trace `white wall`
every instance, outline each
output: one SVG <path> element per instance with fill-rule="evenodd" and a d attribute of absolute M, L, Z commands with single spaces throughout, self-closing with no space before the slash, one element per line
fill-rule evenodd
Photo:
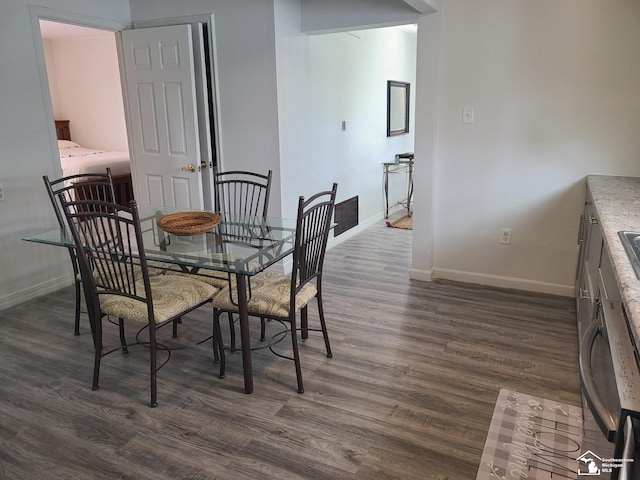
<path fill-rule="evenodd" d="M 0 18 L 0 39 L 5 46 L 11 46 L 0 51 L 0 60 L 7 68 L 0 69 L 0 77 L 3 87 L 0 97 L 2 124 L 0 135 L 0 182 L 4 186 L 6 201 L 0 203 L 0 241 L 4 247 L 0 250 L 0 309 L 56 288 L 68 281 L 69 267 L 65 252 L 58 248 L 31 244 L 21 241 L 22 237 L 54 227 L 55 223 L 42 182 L 42 175 L 60 175 L 59 159 L 56 154 L 53 114 L 47 113 L 49 100 L 48 85 L 40 82 L 38 53 L 41 43 L 31 32 L 37 29 L 27 0 L 8 0 L 3 3 L 3 14 Z M 76 23 L 92 26 L 114 25 L 113 30 L 128 28 L 132 20 L 138 22 L 211 14 L 215 15 L 215 28 L 218 95 L 220 118 L 222 168 L 274 170 L 272 214 L 280 215 L 280 178 L 273 3 L 260 0 L 193 0 L 178 2 L 167 0 L 115 0 L 108 3 L 90 0 L 46 0 L 46 7 L 33 7 L 46 18 L 67 21 L 69 16 Z"/>
<path fill-rule="evenodd" d="M 280 184 L 277 99 L 276 85 L 273 2 L 261 0 L 185 0 L 181 2 L 170 0 L 131 0 L 131 12 L 133 20 L 138 23 L 156 19 L 213 14 L 215 23 L 215 48 L 220 119 L 220 139 L 222 168 L 260 171 L 267 172 L 270 168 L 274 173 L 272 187 L 275 192 L 270 203 L 270 214 L 279 215 L 280 211 L 279 196 Z"/>
<path fill-rule="evenodd" d="M 48 86 L 40 82 L 38 55 L 42 48 L 40 39 L 33 34 L 38 25 L 33 25 L 29 0 L 4 0 L 0 20 L 0 62 L 4 66 L 0 71 L 0 125 L 0 182 L 4 186 L 6 200 L 0 204 L 0 308 L 30 297 L 35 292 L 39 293 L 59 287 L 59 282 L 68 281 L 69 263 L 62 249 L 27 243 L 21 240 L 23 236 L 53 227 L 55 222 L 42 180 L 42 174 L 55 175 L 61 173 L 55 150 L 55 133 L 50 112 Z M 129 21 L 129 5 L 127 0 L 104 2 L 97 0 L 47 0 L 48 7 L 103 20 L 111 24 L 126 25 Z"/>
<path fill-rule="evenodd" d="M 445 0 L 440 13 L 420 19 L 416 122 L 416 187 L 412 277 L 428 275 L 567 294 L 571 293 L 577 250 L 575 240 L 584 191 L 584 177 L 591 173 L 640 175 L 640 55 L 640 4 L 631 1 L 571 0 Z M 215 13 L 223 157 L 227 165 L 276 171 L 275 192 L 280 190 L 280 173 L 293 172 L 284 192 L 292 196 L 310 177 L 325 189 L 326 182 L 338 177 L 343 198 L 360 189 L 358 175 L 379 179 L 379 165 L 369 170 L 370 148 L 351 141 L 371 126 L 352 109 L 351 98 L 344 97 L 342 106 L 319 99 L 324 87 L 339 85 L 339 67 L 350 72 L 353 67 L 329 56 L 339 50 L 359 52 L 361 42 L 345 38 L 300 37 L 290 34 L 295 17 L 291 4 L 275 30 L 273 3 L 260 0 L 192 0 L 185 2 L 142 0 L 100 2 L 96 0 L 47 0 L 47 6 L 115 24 L 128 24 L 130 15 L 140 20 L 207 13 Z M 0 203 L 0 308 L 53 286 L 69 271 L 64 252 L 57 248 L 26 244 L 21 237 L 54 225 L 40 175 L 58 173 L 53 130 L 47 111 L 48 93 L 39 80 L 38 55 L 27 0 L 7 0 L 0 18 L 0 40 L 7 48 L 0 50 L 1 71 L 0 183 L 4 186 L 6 201 Z M 500 227 L 513 228 L 513 245 L 499 246 L 497 237 Z M 475 124 L 461 125 L 463 106 L 475 107 Z M 326 82 L 313 82 L 323 65 L 329 69 Z M 345 115 L 353 127 L 344 136 L 339 127 Z M 307 96 L 296 80 L 312 79 Z M 292 137 L 282 145 L 282 172 L 280 168 L 280 141 Z M 306 113 L 295 110 L 297 98 Z M 296 153 L 301 145 L 308 158 Z M 288 85 L 294 96 L 284 97 Z"/>
<path fill-rule="evenodd" d="M 45 40 L 45 57 L 55 119 L 69 120 L 73 140 L 82 145 L 92 148 L 120 151 L 128 151 L 127 136 L 116 46 L 114 32 L 97 31 L 91 36 Z"/>
<path fill-rule="evenodd" d="M 43 40 L 43 50 L 46 70 L 53 113 L 55 119 L 62 119 L 62 108 L 60 104 L 60 98 L 57 80 L 57 74 L 55 62 L 53 41 L 49 40 Z"/>
<path fill-rule="evenodd" d="M 640 6 L 637 2 L 586 0 L 486 0 L 446 0 L 439 15 L 439 24 L 420 24 L 420 35 L 430 35 L 439 28 L 439 45 L 429 46 L 419 40 L 421 56 L 439 54 L 439 72 L 436 88 L 432 80 L 420 75 L 417 86 L 428 95 L 437 90 L 437 126 L 432 200 L 435 214 L 432 232 L 415 230 L 414 242 L 414 277 L 419 278 L 429 267 L 430 251 L 422 246 L 434 240 L 434 276 L 502 286 L 572 294 L 577 252 L 576 240 L 578 219 L 584 197 L 584 177 L 589 173 L 640 175 Z M 498 232 L 501 227 L 513 228 L 511 246 L 499 245 Z M 475 124 L 461 124 L 462 107 L 475 108 Z M 416 206 L 415 224 L 429 218 L 424 204 Z M 431 153 L 417 141 L 416 162 Z M 421 130 L 416 135 L 432 135 L 433 130 Z"/>
<path fill-rule="evenodd" d="M 282 189 L 282 211 L 285 216 L 294 216 L 298 197 L 329 189 L 334 181 L 338 183 L 338 201 L 359 195 L 360 224 L 382 219 L 382 161 L 393 161 L 395 153 L 413 151 L 414 111 L 412 99 L 410 134 L 387 138 L 386 133 L 386 80 L 404 80 L 415 86 L 415 60 L 416 38 L 413 34 L 390 28 L 354 32 L 307 36 L 299 31 L 299 9 L 297 0 L 276 1 L 276 36 Z M 392 179 L 391 198 L 392 204 L 403 196 L 406 177 L 397 176 Z M 342 120 L 347 121 L 347 131 L 342 130 Z"/>

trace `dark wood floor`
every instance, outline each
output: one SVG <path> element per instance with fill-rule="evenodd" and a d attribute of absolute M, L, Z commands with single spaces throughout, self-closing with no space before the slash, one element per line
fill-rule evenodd
<path fill-rule="evenodd" d="M 103 360 L 100 391 L 91 391 L 92 342 L 85 323 L 81 337 L 72 336 L 73 293 L 70 288 L 0 312 L 0 457 L 6 479 L 398 479 L 475 479 L 497 392 L 505 388 L 580 405 L 574 305 L 572 299 L 442 282 L 426 283 L 409 281 L 411 231 L 375 226 L 329 251 L 325 267 L 325 305 L 334 358 L 325 358 L 321 336 L 314 336 L 301 347 L 306 393 L 296 394 L 294 365 L 265 351 L 254 354 L 255 393 L 243 394 L 240 354 L 228 354 L 227 378 L 219 380 L 207 346 L 176 353 L 159 374 L 159 407 L 149 408 L 147 354 L 142 348 L 132 349 L 128 357 L 117 353 Z M 180 330 L 182 340 L 206 334 L 211 326 L 209 307 L 186 318 Z M 107 344 L 117 342 L 116 329 L 108 329 Z"/>

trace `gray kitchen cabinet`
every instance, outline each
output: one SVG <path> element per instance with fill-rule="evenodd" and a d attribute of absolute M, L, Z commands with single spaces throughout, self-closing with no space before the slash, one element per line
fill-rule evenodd
<path fill-rule="evenodd" d="M 576 278 L 576 300 L 578 331 L 578 338 L 582 337 L 583 330 L 589 324 L 595 313 L 595 306 L 598 276 L 603 246 L 603 238 L 597 215 L 590 192 L 587 192 L 584 211 L 581 216 L 578 239 L 580 250 Z"/>

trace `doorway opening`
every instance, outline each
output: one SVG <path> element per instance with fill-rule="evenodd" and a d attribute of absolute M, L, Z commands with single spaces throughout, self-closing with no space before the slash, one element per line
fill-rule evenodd
<path fill-rule="evenodd" d="M 214 90 L 213 47 L 209 26 L 210 19 L 177 19 L 177 24 L 167 19 L 162 26 L 133 29 L 111 29 L 67 23 L 62 18 L 37 17 L 43 50 L 44 78 L 50 93 L 51 111 L 58 127 L 64 125 L 67 135 L 58 139 L 63 175 L 100 172 L 111 166 L 113 174 L 127 175 L 140 205 L 160 199 L 160 204 L 195 209 L 213 209 L 212 170 L 218 163 L 217 120 Z M 179 59 L 180 72 L 192 72 L 179 81 L 160 78 L 163 72 L 156 67 L 151 77 L 146 80 L 147 92 L 159 92 L 142 100 L 155 99 L 143 105 L 135 82 L 138 71 L 127 62 L 133 50 L 144 44 L 164 55 L 171 50 L 165 47 L 179 43 L 165 36 L 180 31 Z M 144 161 L 150 137 L 158 148 L 152 162 Z M 144 123 L 154 126 L 155 139 L 146 135 L 151 131 L 137 128 Z M 165 192 L 163 196 L 150 195 L 150 187 L 153 183 Z M 141 39 L 139 44 L 126 43 L 132 38 Z"/>
<path fill-rule="evenodd" d="M 103 173 L 109 166 L 114 176 L 129 176 L 129 185 L 131 172 L 128 142 L 115 36 L 115 32 L 41 19 L 39 23 L 52 110 L 55 121 L 61 167 L 63 176 L 85 173 Z"/>

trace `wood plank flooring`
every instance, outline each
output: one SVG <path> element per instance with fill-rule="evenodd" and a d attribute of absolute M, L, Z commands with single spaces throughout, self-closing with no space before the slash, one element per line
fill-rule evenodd
<path fill-rule="evenodd" d="M 326 358 L 321 334 L 313 334 L 301 347 L 305 394 L 297 394 L 293 364 L 263 350 L 254 353 L 255 393 L 242 394 L 241 354 L 228 354 L 226 379 L 219 379 L 207 345 L 174 353 L 170 361 L 159 373 L 158 408 L 149 408 L 148 356 L 144 348 L 132 348 L 127 356 L 116 353 L 104 358 L 99 391 L 91 391 L 92 349 L 88 326 L 83 319 L 82 335 L 73 337 L 73 292 L 70 288 L 0 312 L 0 460 L 5 479 L 474 479 L 499 388 L 504 388 L 580 405 L 574 305 L 572 299 L 445 282 L 423 283 L 409 280 L 411 231 L 387 228 L 381 223 L 328 251 L 325 266 L 325 309 L 334 357 Z M 210 332 L 212 311 L 207 307 L 183 319 L 178 340 L 188 342 Z M 106 346 L 117 344 L 117 328 L 107 328 Z M 315 307 L 310 309 L 310 323 L 317 320 Z M 162 337 L 171 342 L 169 330 Z"/>

